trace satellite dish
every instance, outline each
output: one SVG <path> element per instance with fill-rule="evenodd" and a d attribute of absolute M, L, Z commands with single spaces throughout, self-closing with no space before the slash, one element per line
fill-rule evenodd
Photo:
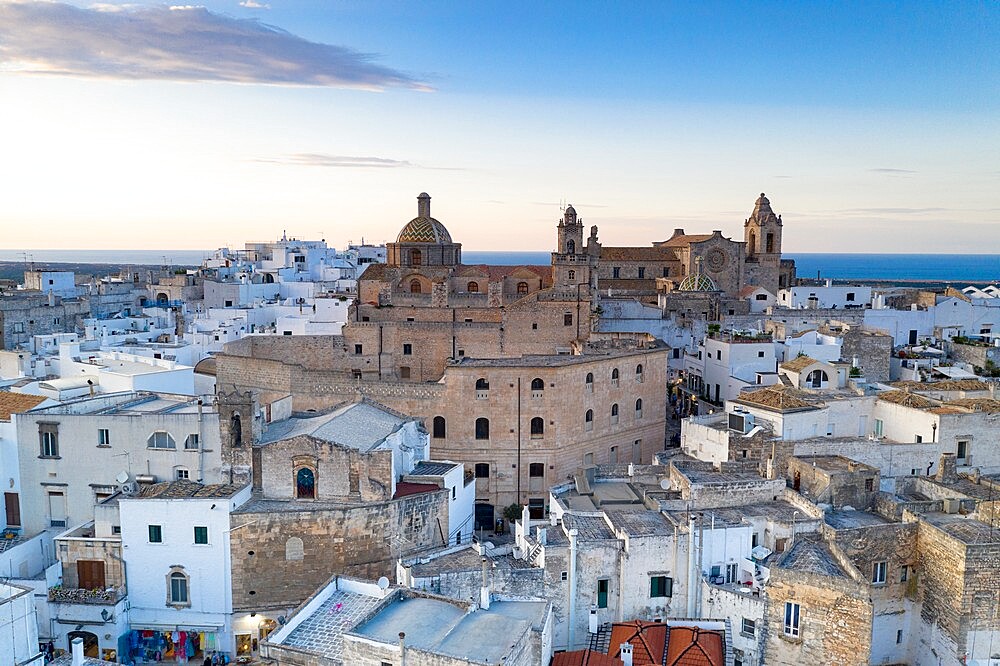
<path fill-rule="evenodd" d="M 130 476 L 128 472 L 123 470 L 116 476 L 116 480 L 118 484 L 124 484 L 129 481 Z"/>
<path fill-rule="evenodd" d="M 492 551 L 495 547 L 495 545 L 491 542 L 487 541 L 483 543 L 483 548 L 487 551 Z"/>
<path fill-rule="evenodd" d="M 389 578 L 383 576 L 378 579 L 377 583 L 379 588 L 383 591 L 387 590 L 390 584 Z"/>
<path fill-rule="evenodd" d="M 661 489 L 666 490 L 665 491 L 670 489 L 670 481 L 668 478 L 664 478 L 660 480 L 659 484 L 661 488 Z"/>

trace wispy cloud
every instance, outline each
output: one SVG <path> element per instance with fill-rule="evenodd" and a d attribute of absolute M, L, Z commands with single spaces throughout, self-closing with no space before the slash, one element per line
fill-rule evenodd
<path fill-rule="evenodd" d="M 293 153 L 280 156 L 251 158 L 250 162 L 290 166 L 313 167 L 352 168 L 410 168 L 430 170 L 453 171 L 466 171 L 464 167 L 445 167 L 431 166 L 415 163 L 411 161 L 372 156 L 350 156 L 319 153 Z"/>
<path fill-rule="evenodd" d="M 590 204 L 586 203 L 572 204 L 572 202 L 531 202 L 532 205 L 550 207 L 556 207 L 573 205 L 574 209 L 579 209 L 581 210 L 591 208 L 607 208 L 607 205 L 599 204 Z"/>
<path fill-rule="evenodd" d="M 202 81 L 340 87 L 374 90 L 395 87 L 429 91 L 427 84 L 406 73 L 376 63 L 374 56 L 340 46 L 313 42 L 254 19 L 238 19 L 193 6 L 121 6 L 97 5 L 84 9 L 60 2 L 28 2 L 21 0 L 0 0 L 0 71 L 115 79 L 152 79 L 182 81 Z"/>
<path fill-rule="evenodd" d="M 244 0 L 239 3 L 239 5 L 245 8 L 254 9 L 270 9 L 270 5 L 262 3 L 257 2 L 254 0 Z"/>
<path fill-rule="evenodd" d="M 919 173 L 914 170 L 894 168 L 873 168 L 868 170 L 869 172 L 874 173 L 890 174 L 903 175 L 914 174 Z"/>

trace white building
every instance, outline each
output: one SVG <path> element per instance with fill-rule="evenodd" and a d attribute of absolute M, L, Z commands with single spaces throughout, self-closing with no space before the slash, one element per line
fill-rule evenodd
<path fill-rule="evenodd" d="M 37 291 L 48 294 L 52 294 L 64 298 L 75 298 L 78 294 L 75 282 L 75 274 L 71 271 L 57 271 L 25 270 L 24 275 L 24 290 Z"/>
<path fill-rule="evenodd" d="M 3 663 L 12 666 L 26 666 L 31 663 L 40 666 L 44 663 L 39 649 L 38 632 L 33 591 L 29 588 L 4 583 L 0 583 L 0 655 L 3 659 Z"/>
<path fill-rule="evenodd" d="M 252 488 L 229 485 L 201 485 L 187 480 L 151 485 L 132 496 L 122 495 L 119 500 L 122 545 L 127 574 L 130 624 L 134 658 L 145 660 L 159 652 L 163 661 L 200 661 L 213 652 L 237 655 L 237 640 L 250 641 L 250 635 L 237 639 L 233 632 L 231 559 L 230 550 L 230 513 L 250 498 Z M 183 650 L 186 659 L 180 660 L 176 654 Z"/>
<path fill-rule="evenodd" d="M 409 473 L 403 475 L 402 482 L 419 485 L 432 484 L 450 491 L 448 511 L 448 544 L 470 543 L 474 529 L 475 477 L 466 478 L 464 464 L 447 461 L 419 461 Z M 399 488 L 397 484 L 396 495 L 399 496 Z"/>
<path fill-rule="evenodd" d="M 797 286 L 779 290 L 777 297 L 777 304 L 781 307 L 796 309 L 840 309 L 865 308 L 870 306 L 872 299 L 872 288 L 860 285 L 834 285 L 828 279 L 825 286 Z"/>
<path fill-rule="evenodd" d="M 81 398 L 14 416 L 20 461 L 22 526 L 27 536 L 49 528 L 80 524 L 93 519 L 93 504 L 117 492 L 121 484 L 116 478 L 123 472 L 138 482 L 157 482 L 182 478 L 212 483 L 220 480 L 221 459 L 218 413 L 212 404 L 194 397 L 140 392 L 130 392 Z"/>

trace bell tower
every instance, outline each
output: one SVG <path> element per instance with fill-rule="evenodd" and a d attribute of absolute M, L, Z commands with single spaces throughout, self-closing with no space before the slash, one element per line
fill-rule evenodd
<path fill-rule="evenodd" d="M 257 403 L 252 392 L 235 390 L 228 392 L 220 390 L 217 395 L 222 459 L 223 482 L 236 483 L 250 482 L 253 446 L 261 437 L 261 425 L 257 413 Z"/>
<path fill-rule="evenodd" d="M 781 216 L 775 214 L 765 194 L 761 193 L 755 204 L 752 214 L 745 222 L 745 284 L 762 286 L 776 294 L 778 289 L 781 258 L 782 224 Z"/>
<path fill-rule="evenodd" d="M 578 218 L 577 213 L 572 205 L 568 205 L 557 225 L 557 250 L 552 255 L 553 285 L 557 287 L 574 287 L 578 284 L 589 284 L 591 267 L 589 262 L 583 234 L 584 229 L 582 219 Z"/>

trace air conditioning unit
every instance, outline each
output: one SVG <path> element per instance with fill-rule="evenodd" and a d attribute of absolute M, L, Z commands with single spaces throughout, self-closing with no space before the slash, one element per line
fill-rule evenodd
<path fill-rule="evenodd" d="M 948 498 L 943 500 L 943 504 L 944 512 L 948 514 L 956 514 L 960 511 L 961 502 L 958 498 Z"/>
<path fill-rule="evenodd" d="M 138 484 L 132 480 L 121 485 L 119 489 L 122 494 L 128 496 L 132 496 L 138 493 L 139 489 Z"/>
<path fill-rule="evenodd" d="M 753 415 L 749 413 L 741 413 L 731 412 L 728 416 L 728 425 L 729 429 L 745 434 L 752 430 L 755 424 Z"/>

